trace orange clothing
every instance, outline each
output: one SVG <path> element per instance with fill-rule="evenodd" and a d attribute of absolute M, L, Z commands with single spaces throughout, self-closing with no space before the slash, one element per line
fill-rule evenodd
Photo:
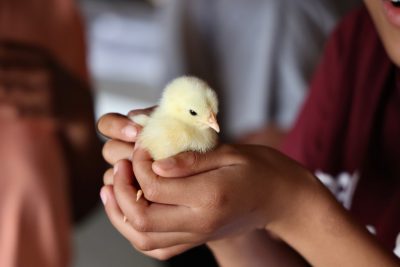
<path fill-rule="evenodd" d="M 82 78 L 87 79 L 87 69 L 85 61 L 85 47 L 83 35 L 83 30 L 81 18 L 74 1 L 68 0 L 40 0 L 30 1 L 0 0 L 0 39 L 10 40 L 35 45 L 43 48 L 49 51 L 69 70 L 78 75 Z"/>
<path fill-rule="evenodd" d="M 50 121 L 38 120 L 27 121 L 15 119 L 0 118 L 1 129 L 0 135 L 0 266 L 7 267 L 44 267 L 55 266 L 60 267 L 69 266 L 70 252 L 70 219 L 67 199 L 66 171 L 60 145 L 57 139 L 54 123 Z"/>
<path fill-rule="evenodd" d="M 0 0 L 0 267 L 58 267 L 69 266 L 71 261 L 70 239 L 72 218 L 81 217 L 85 212 L 96 204 L 104 165 L 100 153 L 101 146 L 95 132 L 93 112 L 85 60 L 85 48 L 81 22 L 74 0 L 42 0 L 28 1 Z"/>

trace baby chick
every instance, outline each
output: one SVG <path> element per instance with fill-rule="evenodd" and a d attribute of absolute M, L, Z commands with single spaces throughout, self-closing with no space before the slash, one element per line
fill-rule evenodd
<path fill-rule="evenodd" d="M 140 115 L 135 116 L 131 119 L 144 127 L 138 137 L 138 141 L 143 148 L 147 149 L 154 160 L 157 160 L 169 157 L 184 151 L 192 151 L 205 152 L 213 148 L 217 143 L 217 134 L 220 130 L 216 118 L 218 111 L 218 102 L 216 94 L 205 82 L 195 77 L 189 77 L 185 76 L 176 79 L 169 83 L 164 90 L 163 94 L 158 107 L 153 112 L 150 116 Z"/>
<path fill-rule="evenodd" d="M 144 126 L 137 140 L 143 148 L 147 149 L 154 160 L 158 160 L 172 156 L 184 151 L 192 151 L 205 152 L 212 149 L 218 142 L 217 134 L 220 130 L 216 117 L 218 110 L 218 102 L 216 94 L 205 82 L 195 77 L 191 77 L 183 76 L 174 80 L 166 86 L 159 104 L 150 116 L 142 115 L 138 115 L 131 118 L 134 122 Z M 142 190 L 138 190 L 136 201 L 140 199 L 143 193 Z"/>

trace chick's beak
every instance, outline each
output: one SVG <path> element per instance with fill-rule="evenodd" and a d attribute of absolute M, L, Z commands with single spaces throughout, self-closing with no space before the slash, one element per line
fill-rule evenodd
<path fill-rule="evenodd" d="M 211 114 L 208 120 L 208 125 L 218 133 L 220 132 L 220 128 L 217 122 L 216 117 L 214 113 L 211 113 Z"/>

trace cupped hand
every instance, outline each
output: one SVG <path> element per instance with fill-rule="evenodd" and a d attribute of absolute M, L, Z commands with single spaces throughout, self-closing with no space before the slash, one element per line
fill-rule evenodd
<path fill-rule="evenodd" d="M 312 175 L 296 163 L 273 149 L 260 146 L 234 146 L 222 145 L 215 150 L 205 154 L 190 152 L 183 153 L 171 158 L 153 162 L 148 153 L 139 147 L 133 154 L 133 170 L 145 197 L 136 202 L 136 193 L 138 189 L 135 185 L 132 169 L 126 160 L 115 165 L 114 186 L 103 187 L 102 194 L 106 199 L 106 211 L 113 225 L 138 249 L 148 255 L 158 258 L 167 258 L 199 244 L 230 237 L 266 227 L 296 213 L 296 203 L 301 203 L 301 198 L 307 195 L 306 191 L 318 184 Z M 124 215 L 128 219 L 124 223 Z"/>
<path fill-rule="evenodd" d="M 110 139 L 104 144 L 102 152 L 104 158 L 110 165 L 114 165 L 117 162 L 123 159 L 131 159 L 135 143 L 138 135 L 141 131 L 142 127 L 130 119 L 134 116 L 141 114 L 149 115 L 153 111 L 155 107 L 149 107 L 151 108 L 133 110 L 129 112 L 127 116 L 115 113 L 109 113 L 104 115 L 98 120 L 97 127 L 99 132 L 106 137 Z M 112 167 L 105 172 L 103 179 L 104 184 L 112 184 L 113 182 Z"/>

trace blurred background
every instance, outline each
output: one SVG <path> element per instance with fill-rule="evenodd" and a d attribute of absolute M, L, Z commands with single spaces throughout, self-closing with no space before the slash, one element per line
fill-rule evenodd
<path fill-rule="evenodd" d="M 179 10 L 175 10 L 171 6 L 167 7 L 171 2 L 150 3 L 143 1 L 123 1 L 84 1 L 78 2 L 85 20 L 89 67 L 94 87 L 95 111 L 96 119 L 108 112 L 117 112 L 125 114 L 132 109 L 146 107 L 156 104 L 164 85 L 172 77 L 176 75 L 171 72 L 183 72 L 181 54 L 176 50 L 180 49 L 172 44 L 173 34 L 178 35 L 177 30 L 173 33 Z M 164 265 L 140 254 L 133 250 L 130 245 L 110 224 L 102 209 L 97 209 L 94 214 L 83 223 L 77 227 L 74 236 L 75 257 L 74 266 L 78 267 L 95 266 L 137 266 L 150 267 Z M 100 235 L 105 236 L 103 241 L 98 240 Z M 168 60 L 174 64 L 167 64 Z"/>
<path fill-rule="evenodd" d="M 10 213 L 0 206 L 0 234 L 12 230 L 18 235 L 20 229 L 31 229 L 34 222 L 42 226 L 50 218 L 54 239 L 54 251 L 67 251 L 42 262 L 51 262 L 70 257 L 70 253 L 60 242 L 68 239 L 68 233 L 73 232 L 72 245 L 73 253 L 72 267 L 140 266 L 144 267 L 167 266 L 214 266 L 211 257 L 203 248 L 164 263 L 150 259 L 136 252 L 131 246 L 110 224 L 98 202 L 98 190 L 105 165 L 100 158 L 101 138 L 95 131 L 95 121 L 106 112 L 126 113 L 132 109 L 147 107 L 156 104 L 164 85 L 173 78 L 185 74 L 195 75 L 206 80 L 218 93 L 221 103 L 220 119 L 222 126 L 222 139 L 226 141 L 263 144 L 277 147 L 293 123 L 307 93 L 307 88 L 328 36 L 342 16 L 361 1 L 313 0 L 155 0 L 151 1 L 131 0 L 47 0 L 25 1 L 1 0 L 0 5 L 0 119 L 15 125 L 26 127 L 27 121 L 50 118 L 61 134 L 43 131 L 36 122 L 22 130 L 28 143 L 33 142 L 30 133 L 36 131 L 45 138 L 39 149 L 32 148 L 32 158 L 42 157 L 45 162 L 55 160 L 51 153 L 58 154 L 66 175 L 56 174 L 61 184 L 66 181 L 70 186 L 69 194 L 58 185 L 59 195 L 53 196 L 54 187 L 50 187 L 39 194 L 50 194 L 43 200 L 30 200 L 37 193 L 27 189 L 29 209 L 38 209 L 35 203 L 44 209 L 45 218 L 38 218 L 30 213 L 24 216 L 27 205 L 16 206 L 15 218 L 5 219 Z M 9 258 L 2 266 L 60 266 L 51 264 L 25 265 L 17 260 L 30 256 L 18 257 L 26 249 L 46 254 L 49 242 L 42 251 L 38 237 L 25 234 L 22 239 L 36 238 L 37 244 L 27 248 L 24 241 L 2 252 L 0 259 Z M 5 185 L 3 191 L 16 187 L 9 181 L 26 174 L 14 171 L 0 177 Z M 27 165 L 38 173 L 29 178 L 33 184 L 43 184 L 43 176 L 49 174 L 31 164 Z M 54 210 L 69 209 L 65 199 L 70 199 L 71 214 L 54 217 Z M 0 144 L 0 158 L 8 153 Z M 6 139 L 12 151 L 16 150 L 11 139 Z M 9 164 L 22 159 L 17 155 L 14 161 L 8 157 Z M 37 232 L 48 233 L 50 228 L 46 227 Z M 48 143 L 49 137 L 53 138 L 56 145 Z M 69 216 L 75 223 L 68 226 Z M 54 204 L 47 206 L 41 202 Z M 33 160 L 23 158 L 29 163 Z"/>
<path fill-rule="evenodd" d="M 166 80 L 167 66 L 165 59 L 166 55 L 164 51 L 168 41 L 167 24 L 168 17 L 163 10 L 143 1 L 94 1 L 80 1 L 79 6 L 83 14 L 86 27 L 86 36 L 88 51 L 88 63 L 94 90 L 95 113 L 96 119 L 108 112 L 116 112 L 125 114 L 132 109 L 151 106 L 157 103 L 162 87 Z M 144 256 L 134 250 L 126 240 L 112 227 L 102 208 L 98 208 L 86 221 L 76 227 L 74 238 L 75 257 L 73 266 L 77 267 L 98 266 L 138 266 L 149 267 L 164 266 L 160 263 Z"/>

